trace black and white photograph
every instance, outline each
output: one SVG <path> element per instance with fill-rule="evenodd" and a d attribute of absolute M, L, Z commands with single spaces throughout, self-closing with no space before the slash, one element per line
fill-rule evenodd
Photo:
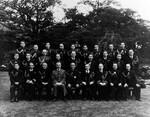
<path fill-rule="evenodd" d="M 0 117 L 150 117 L 150 13 L 150 0 L 0 0 Z"/>

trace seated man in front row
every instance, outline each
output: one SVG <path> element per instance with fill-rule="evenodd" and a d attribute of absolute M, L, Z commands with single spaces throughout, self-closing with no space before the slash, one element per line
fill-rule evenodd
<path fill-rule="evenodd" d="M 52 73 L 52 79 L 54 90 L 54 95 L 55 99 L 56 99 L 60 98 L 65 99 L 66 93 L 66 86 L 65 88 L 66 82 L 66 74 L 65 70 L 61 69 L 61 64 L 62 63 L 58 62 L 56 64 L 56 71 L 55 69 Z"/>
<path fill-rule="evenodd" d="M 76 65 L 73 61 L 70 65 L 70 70 L 66 73 L 68 73 L 68 76 L 66 80 L 67 93 L 68 93 L 67 97 L 70 99 L 78 99 L 80 96 L 80 88 L 81 90 L 80 83 L 80 77 L 81 73 L 77 70 Z"/>
<path fill-rule="evenodd" d="M 139 100 L 140 102 L 140 98 L 141 88 L 137 81 L 135 73 L 132 69 L 131 71 L 131 65 L 130 64 L 126 64 L 126 69 L 122 74 L 124 78 L 124 86 L 125 88 L 123 92 L 124 96 L 124 97 L 126 100 L 128 96 L 130 96 L 134 95 L 136 100 Z M 132 94 L 130 93 L 131 91 L 131 89 L 133 93 Z"/>

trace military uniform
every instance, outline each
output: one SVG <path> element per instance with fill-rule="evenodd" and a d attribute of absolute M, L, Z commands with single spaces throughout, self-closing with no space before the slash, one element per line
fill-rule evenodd
<path fill-rule="evenodd" d="M 66 74 L 65 70 L 61 69 L 59 70 L 53 70 L 52 75 L 52 83 L 54 90 L 54 96 L 56 99 L 61 98 L 65 98 L 66 94 L 67 94 L 66 85 Z M 62 95 L 59 95 L 60 94 Z"/>

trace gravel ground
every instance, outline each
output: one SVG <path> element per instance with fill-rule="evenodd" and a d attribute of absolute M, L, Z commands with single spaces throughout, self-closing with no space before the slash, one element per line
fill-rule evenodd
<path fill-rule="evenodd" d="M 126 101 L 80 101 L 75 100 L 63 102 L 63 101 L 52 102 L 51 100 L 50 102 L 44 101 L 30 101 L 32 102 L 25 101 L 21 101 L 18 103 L 10 103 L 9 100 L 9 80 L 8 73 L 6 72 L 0 72 L 0 117 L 150 117 L 150 87 L 145 88 L 147 89 L 142 89 L 142 96 L 141 101 L 136 101 L 132 100 Z"/>

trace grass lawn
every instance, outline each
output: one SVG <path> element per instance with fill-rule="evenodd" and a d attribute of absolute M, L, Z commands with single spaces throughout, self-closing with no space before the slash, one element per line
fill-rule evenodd
<path fill-rule="evenodd" d="M 75 100 L 63 102 L 63 101 L 52 102 L 51 100 L 50 102 L 44 101 L 30 101 L 32 102 L 25 101 L 21 101 L 18 103 L 10 103 L 9 100 L 9 80 L 8 73 L 6 72 L 0 72 L 0 117 L 150 117 L 150 87 L 145 88 L 147 89 L 142 89 L 142 101 L 135 101 L 131 100 L 127 101 L 79 101 Z"/>

